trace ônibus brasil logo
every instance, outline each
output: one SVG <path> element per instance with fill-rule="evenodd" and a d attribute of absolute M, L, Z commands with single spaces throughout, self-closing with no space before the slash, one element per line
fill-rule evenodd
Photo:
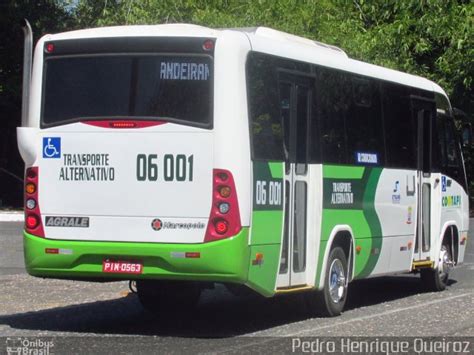
<path fill-rule="evenodd" d="M 151 227 L 156 231 L 157 231 L 161 230 L 163 225 L 162 221 L 158 218 L 154 219 L 151 223 Z"/>

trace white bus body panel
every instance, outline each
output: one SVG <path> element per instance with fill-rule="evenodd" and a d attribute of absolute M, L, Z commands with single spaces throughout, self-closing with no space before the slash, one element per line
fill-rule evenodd
<path fill-rule="evenodd" d="M 250 144 L 247 104 L 245 67 L 247 55 L 251 48 L 247 38 L 244 33 L 233 31 L 222 31 L 216 42 L 214 68 L 214 75 L 215 79 L 214 86 L 214 167 L 231 171 L 233 175 L 239 201 L 240 216 L 242 226 L 249 226 L 252 207 Z"/>
<path fill-rule="evenodd" d="M 40 139 L 52 137 L 61 139 L 61 157 L 56 159 L 48 158 L 42 154 L 38 156 L 35 165 L 39 166 L 39 203 L 42 214 L 46 237 L 51 239 L 109 240 L 122 241 L 182 243 L 202 243 L 210 211 L 212 194 L 212 158 L 213 144 L 211 131 L 177 125 L 169 123 L 153 127 L 136 129 L 106 129 L 81 123 L 74 124 L 43 130 Z M 193 157 L 193 180 L 179 181 L 164 181 L 164 155 Z M 154 162 L 158 166 L 157 181 L 144 180 L 140 182 L 137 177 L 137 158 L 139 154 L 147 156 L 154 154 L 158 155 Z M 89 228 L 65 228 L 47 225 L 46 218 L 52 216 L 66 216 L 89 217 Z M 68 161 L 68 157 L 79 157 L 83 155 L 101 155 L 108 158 L 106 162 L 99 159 L 99 163 L 84 166 Z M 103 169 L 107 175 L 99 173 L 95 179 L 87 181 L 84 177 L 84 169 Z M 163 227 L 160 231 L 153 230 L 151 222 L 158 217 L 163 223 Z"/>
<path fill-rule="evenodd" d="M 371 275 L 377 275 L 395 272 L 410 271 L 415 243 L 415 237 L 417 209 L 417 203 L 416 172 L 411 170 L 387 169 L 383 169 L 379 181 L 375 197 L 375 205 L 377 214 L 381 224 L 383 239 L 382 248 L 378 262 Z"/>
<path fill-rule="evenodd" d="M 440 206 L 441 210 L 440 225 L 440 238 L 436 247 L 438 255 L 441 247 L 442 238 L 447 227 L 454 226 L 458 229 L 458 248 L 459 246 L 457 264 L 463 263 L 464 259 L 466 244 L 470 242 L 469 240 L 464 240 L 463 244 L 461 244 L 463 237 L 467 238 L 467 232 L 469 228 L 469 197 L 460 184 L 453 179 L 446 176 L 440 178 L 446 178 L 446 187 L 444 192 L 442 188 Z M 459 200 L 459 204 L 455 202 Z"/>
<path fill-rule="evenodd" d="M 213 30 L 197 25 L 173 25 L 109 27 L 68 32 L 42 37 L 36 45 L 28 125 L 35 133 L 27 132 L 25 127 L 18 130 L 26 139 L 19 139 L 19 146 L 27 166 L 39 166 L 39 201 L 46 238 L 69 240 L 90 240 L 183 243 L 203 243 L 212 203 L 212 172 L 214 168 L 229 170 L 233 175 L 239 201 L 241 226 L 250 226 L 251 204 L 250 143 L 246 92 L 245 65 L 250 46 L 247 36 L 242 32 Z M 105 37 L 132 37 L 136 36 L 216 38 L 214 56 L 214 129 L 202 129 L 170 123 L 152 127 L 136 129 L 107 129 L 81 123 L 76 123 L 45 129 L 39 129 L 40 121 L 43 66 L 43 48 L 46 41 Z M 106 154 L 115 174 L 113 181 L 89 181 L 59 180 L 61 168 L 71 168 L 65 165 L 64 154 Z M 163 154 L 194 156 L 193 182 L 163 181 Z M 158 154 L 158 181 L 137 181 L 137 154 Z M 46 217 L 90 217 L 90 228 L 68 228 L 47 226 Z M 61 138 L 61 159 L 42 158 L 43 138 Z M 164 223 L 196 225 L 200 228 L 165 228 L 156 232 L 150 224 L 157 217 Z M 33 135 L 37 136 L 33 145 L 30 139 Z"/>
<path fill-rule="evenodd" d="M 430 91 L 436 91 L 441 90 L 442 95 L 447 96 L 439 86 L 434 86 L 432 82 L 424 78 L 356 60 L 348 58 L 340 53 L 331 53 L 330 51 L 321 49 L 313 45 L 307 45 L 279 39 L 272 40 L 266 37 L 259 36 L 257 31 L 257 35 L 249 33 L 249 38 L 254 51 L 266 53 L 282 57 L 320 65 L 372 77 L 403 84 Z"/>
<path fill-rule="evenodd" d="M 172 25 L 109 27 L 62 33 L 41 38 L 36 46 L 32 77 L 28 127 L 39 127 L 43 68 L 43 49 L 45 41 L 105 37 L 138 37 L 151 36 L 216 38 L 214 65 L 214 129 L 206 130 L 167 123 L 159 126 L 134 130 L 110 130 L 106 134 L 103 129 L 79 123 L 43 130 L 36 128 L 18 128 L 20 151 L 28 166 L 39 165 L 39 200 L 46 237 L 56 239 L 134 241 L 180 243 L 201 243 L 206 229 L 152 230 L 151 223 L 154 218 L 161 218 L 163 222 L 207 224 L 211 205 L 213 168 L 228 169 L 233 174 L 238 196 L 242 227 L 251 225 L 252 199 L 252 175 L 245 75 L 245 65 L 248 52 L 252 50 L 356 73 L 440 93 L 446 97 L 445 92 L 437 85 L 426 79 L 347 58 L 343 53 L 337 53 L 288 36 L 278 36 L 265 30 L 255 31 L 215 30 L 199 26 L 178 24 Z M 403 196 L 416 174 L 412 171 L 384 169 L 375 198 L 375 205 L 384 238 L 379 261 L 372 275 L 410 270 L 414 247 L 408 248 L 409 242 L 415 239 L 417 195 Z M 116 176 L 113 182 L 86 182 L 57 181 L 63 159 L 44 159 L 41 154 L 43 137 L 61 137 L 63 153 L 71 154 L 98 153 L 109 154 Z M 176 154 L 194 155 L 194 182 L 187 185 L 181 182 L 139 182 L 136 178 L 137 154 L 157 154 L 162 161 L 164 154 Z M 460 232 L 459 240 L 468 230 L 468 197 L 461 187 L 453 180 L 449 190 L 442 192 L 442 197 L 461 196 L 461 206 L 442 206 L 440 225 L 432 230 L 441 229 L 444 224 L 454 222 Z M 52 227 L 45 226 L 45 216 L 90 216 L 90 229 Z M 392 203 L 394 184 L 399 181 L 401 196 L 400 203 Z M 431 257 L 437 261 L 441 240 L 437 245 L 431 245 Z M 319 216 L 311 228 L 319 241 L 320 220 Z M 459 263 L 463 260 L 465 244 L 459 246 Z M 318 256 L 319 243 L 311 243 L 312 252 Z M 309 268 L 308 276 L 315 272 L 315 266 Z"/>

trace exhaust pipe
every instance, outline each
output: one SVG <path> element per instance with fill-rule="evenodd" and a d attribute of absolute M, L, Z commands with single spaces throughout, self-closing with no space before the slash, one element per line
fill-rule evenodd
<path fill-rule="evenodd" d="M 24 34 L 24 46 L 23 69 L 23 74 L 22 97 L 22 105 L 21 126 L 26 128 L 28 121 L 29 102 L 30 92 L 31 77 L 32 65 L 33 38 L 32 30 L 29 22 L 25 18 L 21 24 Z"/>

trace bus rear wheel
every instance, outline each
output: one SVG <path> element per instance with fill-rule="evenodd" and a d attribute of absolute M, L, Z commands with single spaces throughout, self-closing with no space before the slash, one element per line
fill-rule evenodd
<path fill-rule="evenodd" d="M 330 252 L 324 276 L 324 285 L 323 289 L 315 293 L 314 292 L 307 295 L 308 305 L 312 314 L 319 316 L 332 317 L 340 315 L 344 307 L 347 296 L 347 258 L 342 248 L 340 247 L 335 247 Z"/>
<path fill-rule="evenodd" d="M 443 244 L 440 251 L 438 264 L 437 268 L 433 269 L 421 269 L 420 272 L 422 282 L 425 288 L 429 291 L 442 291 L 446 288 L 449 277 L 449 273 L 453 265 L 453 262 L 449 247 L 445 244 Z"/>
<path fill-rule="evenodd" d="M 142 306 L 147 310 L 154 313 L 161 313 L 187 311 L 195 307 L 199 301 L 201 290 L 198 284 L 194 282 L 155 280 L 137 280 L 136 285 L 138 298 Z"/>

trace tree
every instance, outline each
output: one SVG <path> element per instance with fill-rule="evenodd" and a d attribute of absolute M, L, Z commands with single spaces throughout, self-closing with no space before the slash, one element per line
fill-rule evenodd
<path fill-rule="evenodd" d="M 353 58 L 426 77 L 440 84 L 447 92 L 453 105 L 468 113 L 474 110 L 473 84 L 474 32 L 474 2 L 467 0 L 406 0 L 400 1 L 354 0 L 350 1 L 314 0 L 143 0 L 58 0 L 20 1 L 8 0 L 0 9 L 0 27 L 4 35 L 0 58 L 0 110 L 7 117 L 16 117 L 8 123 L 10 132 L 19 123 L 21 55 L 23 42 L 20 29 L 15 23 L 23 17 L 30 19 L 37 35 L 49 31 L 53 32 L 68 29 L 130 24 L 192 23 L 217 28 L 266 26 L 341 47 Z M 13 143 L 11 137 L 0 145 L 0 168 L 5 166 L 1 159 L 6 157 Z M 472 149 L 465 151 L 470 181 L 474 180 Z M 471 183 L 471 195 L 474 195 L 474 183 Z M 15 172 L 21 173 L 17 166 Z"/>
<path fill-rule="evenodd" d="M 21 109 L 23 48 L 23 33 L 19 22 L 25 18 L 30 21 L 36 38 L 47 32 L 54 32 L 63 30 L 71 25 L 72 18 L 65 9 L 63 3 L 45 0 L 31 1 L 25 0 L 21 1 L 7 0 L 0 5 L 0 35 L 2 39 L 0 43 L 0 176 L 2 183 L 0 187 L 0 206 L 22 206 L 22 186 L 23 164 L 18 152 L 16 140 L 16 127 L 20 125 Z"/>
<path fill-rule="evenodd" d="M 84 27 L 112 25 L 188 22 L 216 28 L 266 26 L 339 46 L 353 58 L 426 77 L 440 84 L 447 92 L 455 105 L 467 112 L 473 112 L 474 104 L 472 88 L 474 71 L 472 59 L 474 55 L 474 2 L 467 0 L 434 1 L 430 0 L 381 1 L 373 0 L 356 0 L 344 2 L 302 0 L 298 1 L 288 0 L 273 1 L 269 0 L 244 1 L 230 0 L 80 0 L 75 12 L 80 26 Z"/>
<path fill-rule="evenodd" d="M 350 57 L 428 78 L 439 84 L 447 92 L 453 106 L 468 112 L 474 112 L 474 96 L 472 88 L 474 77 L 474 2 L 467 0 L 438 1 L 434 0 L 390 0 L 381 2 L 376 0 L 357 0 L 343 2 L 302 0 L 298 1 L 288 0 L 273 1 L 269 0 L 245 1 L 223 0 L 149 0 L 136 2 L 132 0 L 81 0 L 77 9 L 78 19 L 87 18 L 90 26 L 129 24 L 151 24 L 175 22 L 188 22 L 213 27 L 241 27 L 266 26 L 339 46 L 345 50 Z M 467 148 L 465 152 L 470 181 L 474 180 L 473 154 Z M 474 196 L 474 185 L 471 190 Z"/>
<path fill-rule="evenodd" d="M 426 77 L 439 84 L 447 93 L 450 98 L 452 106 L 459 108 L 468 113 L 474 112 L 474 93 L 472 88 L 474 80 L 474 2 L 459 0 L 439 1 L 421 0 L 391 1 L 356 0 L 342 12 L 334 9 L 320 34 L 329 42 L 336 43 L 345 49 L 351 57 L 372 63 Z M 463 147 L 472 207 L 474 204 L 474 145 Z M 462 122 L 458 121 L 458 129 Z"/>

